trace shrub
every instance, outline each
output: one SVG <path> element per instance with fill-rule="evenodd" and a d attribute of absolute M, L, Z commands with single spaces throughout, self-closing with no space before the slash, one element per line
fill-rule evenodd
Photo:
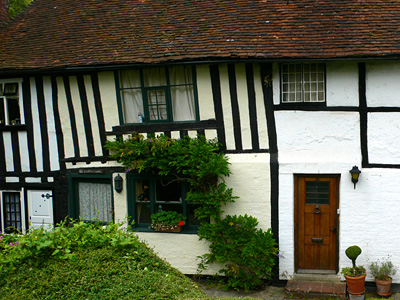
<path fill-rule="evenodd" d="M 380 261 L 380 260 L 373 262 L 369 265 L 370 271 L 371 269 L 371 274 L 376 278 L 374 279 L 383 280 L 389 280 L 391 276 L 396 274 L 397 273 L 397 269 L 392 262 L 388 259 L 386 260 Z"/>
<path fill-rule="evenodd" d="M 27 261 L 35 264 L 39 264 L 50 257 L 54 257 L 58 259 L 68 259 L 72 258 L 76 249 L 83 248 L 90 248 L 113 247 L 120 249 L 130 245 L 139 243 L 137 239 L 132 233 L 118 228 L 123 224 L 110 224 L 103 226 L 98 223 L 86 223 L 82 221 L 74 221 L 68 222 L 64 221 L 51 230 L 46 230 L 42 227 L 29 231 L 27 234 L 21 235 L 16 234 L 4 235 L 0 243 L 0 273 L 10 271 L 17 265 Z"/>
<path fill-rule="evenodd" d="M 247 290 L 256 288 L 262 285 L 264 280 L 270 280 L 272 277 L 272 269 L 275 264 L 278 252 L 275 241 L 272 236 L 271 230 L 265 231 L 256 228 L 258 222 L 256 218 L 246 215 L 242 216 L 228 216 L 214 224 L 207 224 L 202 226 L 199 231 L 199 235 L 200 239 L 205 239 L 211 242 L 210 247 L 210 253 L 201 256 L 202 262 L 199 269 L 206 269 L 206 265 L 213 262 L 217 262 L 225 266 L 218 272 L 228 277 L 226 278 L 225 285 L 230 288 Z"/>

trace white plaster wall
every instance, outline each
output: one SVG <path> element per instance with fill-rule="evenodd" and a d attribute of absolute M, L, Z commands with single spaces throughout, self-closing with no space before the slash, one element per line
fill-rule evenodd
<path fill-rule="evenodd" d="M 367 105 L 370 107 L 400 107 L 400 62 L 390 61 L 386 61 L 384 62 L 368 62 L 366 65 L 366 91 Z"/>
<path fill-rule="evenodd" d="M 279 164 L 296 163 L 294 164 L 325 163 L 347 162 L 351 163 L 358 160 L 360 153 L 359 120 L 359 114 L 355 112 L 326 112 L 320 111 L 316 112 L 296 111 L 279 111 L 275 113 L 278 143 L 279 159 Z"/>
<path fill-rule="evenodd" d="M 270 156 L 266 153 L 260 154 L 229 154 L 228 156 L 231 164 L 230 169 L 232 173 L 226 180 L 228 186 L 233 188 L 233 195 L 239 197 L 234 204 L 228 206 L 224 209 L 225 214 L 234 215 L 242 215 L 247 214 L 257 218 L 259 222 L 259 227 L 265 230 L 271 227 L 271 211 L 270 196 L 271 192 L 270 179 Z"/>
<path fill-rule="evenodd" d="M 127 221 L 128 214 L 127 207 L 127 189 L 126 184 L 125 184 L 122 191 L 118 194 L 113 187 L 113 191 L 114 211 L 114 222 L 123 222 Z M 122 177 L 123 181 L 123 183 L 126 183 L 126 174 L 124 173 L 114 173 L 113 176 L 112 183 L 114 186 L 114 179 L 118 174 Z"/>
<path fill-rule="evenodd" d="M 207 65 L 200 65 L 196 67 L 197 78 L 198 100 L 200 120 L 214 119 L 215 118 L 213 98 L 209 66 Z"/>
<path fill-rule="evenodd" d="M 358 264 L 366 266 L 373 260 L 390 255 L 394 264 L 400 268 L 400 220 L 397 207 L 400 197 L 400 185 L 398 181 L 400 177 L 400 169 L 361 169 L 361 162 L 359 124 L 359 118 L 358 113 L 348 112 L 335 113 L 329 112 L 276 112 L 277 131 L 279 155 L 279 226 L 280 240 L 279 249 L 286 258 L 280 259 L 280 268 L 281 280 L 286 278 L 281 274 L 294 275 L 294 174 L 340 174 L 339 199 L 339 270 L 352 264 L 345 254 L 346 247 L 357 245 L 361 247 L 363 251 L 358 260 Z M 388 119 L 395 121 L 395 117 L 388 118 L 385 114 L 374 114 L 369 119 L 369 140 L 378 139 L 384 143 L 384 147 L 390 147 L 389 140 L 393 142 L 385 131 L 390 124 L 386 125 Z M 355 190 L 351 180 L 349 170 L 356 164 L 362 172 Z M 373 143 L 370 147 L 370 158 L 376 158 L 380 150 Z M 400 283 L 400 275 L 395 275 L 394 282 Z M 366 280 L 373 281 L 373 277 L 369 274 Z"/>
<path fill-rule="evenodd" d="M 377 164 L 400 164 L 400 113 L 392 112 L 384 112 L 380 113 L 368 113 L 368 146 L 369 162 Z"/>
<path fill-rule="evenodd" d="M 400 223 L 398 208 L 397 210 L 400 196 L 400 185 L 397 178 L 400 178 L 400 170 L 392 169 L 362 169 L 359 182 L 355 190 L 345 182 L 351 183 L 349 178 L 343 178 L 340 196 L 341 200 L 340 231 L 340 268 L 351 265 L 351 261 L 346 257 L 345 252 L 346 248 L 352 245 L 357 245 L 361 247 L 363 252 L 357 260 L 357 264 L 367 266 L 372 260 L 381 259 L 390 255 L 393 262 L 397 267 L 400 267 Z M 400 283 L 400 274 L 396 274 L 393 279 L 395 283 Z M 373 281 L 373 277 L 367 268 L 367 280 Z"/>
<path fill-rule="evenodd" d="M 178 269 L 185 274 L 196 274 L 198 263 L 201 261 L 197 257 L 209 252 L 208 251 L 208 241 L 199 241 L 198 234 L 184 234 L 164 233 L 142 232 L 138 232 L 137 234 L 141 240 L 147 244 L 162 258 L 169 262 L 174 267 Z M 218 269 L 218 265 L 213 265 L 207 270 L 201 273 L 204 275 L 213 275 L 217 273 Z"/>
<path fill-rule="evenodd" d="M 359 114 L 352 112 L 316 112 L 280 111 L 275 113 L 279 156 L 279 244 L 279 248 L 284 257 L 279 261 L 281 279 L 285 279 L 284 275 L 294 275 L 294 174 L 341 174 L 339 206 L 342 210 L 342 201 L 352 198 L 353 186 L 350 180 L 349 171 L 353 165 L 361 166 L 359 126 Z M 351 235 L 346 224 L 346 231 L 340 232 L 340 246 L 342 235 Z"/>
<path fill-rule="evenodd" d="M 359 102 L 358 89 L 358 64 L 355 62 L 334 62 L 326 64 L 326 98 L 327 106 L 358 106 Z"/>

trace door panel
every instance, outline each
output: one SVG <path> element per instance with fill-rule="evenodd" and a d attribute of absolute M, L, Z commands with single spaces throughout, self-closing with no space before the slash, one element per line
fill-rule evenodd
<path fill-rule="evenodd" d="M 337 229 L 338 219 L 337 215 L 338 201 L 338 194 L 339 176 L 325 176 L 295 175 L 295 259 L 296 271 L 300 269 L 323 270 L 337 270 Z"/>
<path fill-rule="evenodd" d="M 52 226 L 54 222 L 53 215 L 53 205 L 52 190 L 28 190 L 27 194 L 28 202 L 28 210 L 29 216 L 30 228 L 36 228 L 42 226 L 48 227 Z"/>

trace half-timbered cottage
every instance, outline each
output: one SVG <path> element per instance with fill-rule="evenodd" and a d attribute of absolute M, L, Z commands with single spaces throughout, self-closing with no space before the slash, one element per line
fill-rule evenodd
<path fill-rule="evenodd" d="M 200 134 L 210 139 L 217 138 L 230 159 L 232 174 L 227 180 L 239 199 L 224 210 L 230 214 L 248 214 L 257 218 L 262 229 L 272 228 L 283 256 L 278 263 L 280 276 L 308 273 L 338 274 L 339 268 L 350 264 L 343 252 L 347 247 L 357 243 L 363 250 L 361 263 L 390 254 L 395 264 L 400 265 L 400 220 L 397 216 L 398 200 L 400 196 L 400 97 L 398 91 L 400 84 L 400 3 L 394 0 L 352 1 L 279 0 L 163 1 L 158 0 L 108 1 L 36 0 L 19 16 L 0 27 L 0 227 L 24 230 L 36 225 L 57 223 L 67 216 L 86 220 L 119 221 L 129 217 L 134 220 L 137 233 L 160 254 L 185 273 L 196 273 L 197 256 L 207 252 L 207 244 L 198 240 L 192 206 L 185 202 L 185 186 L 179 184 L 163 187 L 158 177 L 126 173 L 122 165 L 109 158 L 104 142 L 136 132 L 163 134 L 175 138 Z M 160 210 L 178 210 L 189 218 L 184 231 L 178 234 L 153 232 L 148 227 L 150 213 Z M 352 183 L 350 171 L 356 165 L 361 171 L 358 183 Z M 115 177 L 123 181 L 122 190 L 114 188 Z M 149 194 L 149 201 L 142 200 L 145 193 Z"/>

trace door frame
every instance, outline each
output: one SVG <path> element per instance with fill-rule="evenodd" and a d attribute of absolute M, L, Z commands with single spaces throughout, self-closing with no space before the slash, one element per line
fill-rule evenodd
<path fill-rule="evenodd" d="M 339 244 L 340 222 L 339 218 L 340 216 L 338 212 L 339 206 L 340 194 L 339 196 L 340 186 L 340 174 L 294 174 L 294 269 L 296 274 L 299 269 L 299 252 L 299 204 L 299 192 L 298 190 L 299 178 L 336 178 L 337 182 L 336 187 L 337 188 L 336 193 L 337 197 L 336 202 L 336 232 L 335 267 L 335 272 L 338 273 L 339 271 Z"/>

